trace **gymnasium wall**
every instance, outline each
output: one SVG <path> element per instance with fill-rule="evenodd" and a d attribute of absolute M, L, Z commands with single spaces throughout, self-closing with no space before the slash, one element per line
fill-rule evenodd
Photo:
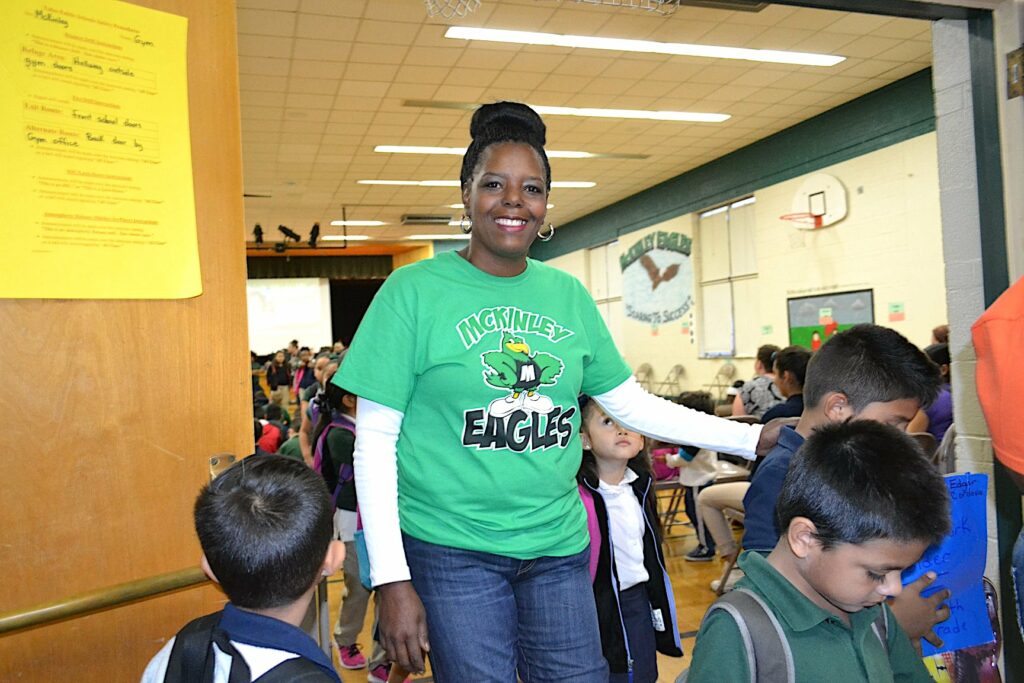
<path fill-rule="evenodd" d="M 804 179 L 804 175 L 753 190 L 757 279 L 746 305 L 739 307 L 757 319 L 744 319 L 756 332 L 757 344 L 772 343 L 783 347 L 789 344 L 787 298 L 863 289 L 873 289 L 874 322 L 895 328 L 921 347 L 929 344 L 931 328 L 946 321 L 945 281 L 939 206 L 935 133 L 930 132 L 815 171 L 831 174 L 845 185 L 849 210 L 847 217 L 833 226 L 803 231 L 778 217 L 791 211 L 793 197 Z M 700 328 L 705 313 L 700 310 L 700 244 L 697 232 L 698 211 L 619 235 L 617 242 L 581 249 L 546 261 L 577 276 L 601 302 L 608 322 L 626 360 L 634 369 L 644 362 L 652 366 L 655 379 L 662 379 L 676 363 L 685 367 L 683 389 L 698 389 L 711 382 L 723 362 L 736 362 L 739 378 L 752 375 L 752 358 L 702 358 L 700 346 Z M 623 306 L 616 304 L 615 277 L 600 271 L 615 268 L 621 255 L 646 235 L 659 232 L 680 232 L 692 238 L 694 335 L 685 324 L 689 317 L 658 326 L 626 317 Z"/>

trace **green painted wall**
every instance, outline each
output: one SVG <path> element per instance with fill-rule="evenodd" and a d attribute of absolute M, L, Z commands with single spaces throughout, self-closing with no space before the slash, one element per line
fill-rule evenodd
<path fill-rule="evenodd" d="M 782 181 L 807 174 L 817 170 L 935 130 L 931 69 L 925 69 L 803 122 L 560 227 L 555 238 L 549 242 L 534 242 L 531 257 L 544 260 L 611 241 L 621 234 L 644 228 L 675 217 L 714 206 Z"/>

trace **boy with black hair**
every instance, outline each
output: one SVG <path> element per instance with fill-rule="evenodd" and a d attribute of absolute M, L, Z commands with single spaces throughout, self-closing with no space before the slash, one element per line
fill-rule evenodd
<path fill-rule="evenodd" d="M 852 420 L 819 428 L 793 458 L 778 503 L 777 514 L 785 533 L 767 558 L 747 550 L 739 560 L 746 574 L 733 593 L 711 606 L 697 636 L 688 683 L 707 681 L 780 680 L 765 673 L 782 668 L 793 681 L 932 681 L 914 647 L 884 601 L 901 593 L 901 571 L 916 562 L 929 545 L 939 542 L 950 530 L 949 496 L 944 482 L 911 438 L 893 427 L 868 420 Z M 750 627 L 744 638 L 738 623 Z"/>
<path fill-rule="evenodd" d="M 800 346 L 789 346 L 774 355 L 773 365 L 774 377 L 773 382 L 777 390 L 786 400 L 777 404 L 765 411 L 761 417 L 761 422 L 765 424 L 775 418 L 788 417 L 797 417 L 802 413 L 804 405 L 804 385 L 808 364 L 811 357 L 811 352 Z"/>
<path fill-rule="evenodd" d="M 797 424 L 780 429 L 778 443 L 758 466 L 743 500 L 745 515 L 742 548 L 767 554 L 777 546 L 781 529 L 775 515 L 776 504 L 793 455 L 815 430 L 832 423 L 869 420 L 883 423 L 904 431 L 920 407 L 930 405 L 938 393 L 941 381 L 938 369 L 923 352 L 894 330 L 871 324 L 861 324 L 836 334 L 815 353 L 808 364 L 804 386 L 805 407 Z M 897 616 L 912 638 L 926 637 L 936 645 L 940 642 L 931 630 L 932 626 L 948 617 L 947 609 L 938 607 L 949 595 L 945 591 L 924 600 L 918 595 L 935 577 L 927 573 L 896 607 Z M 721 543 L 718 552 L 732 549 Z"/>
<path fill-rule="evenodd" d="M 850 419 L 878 421 L 904 430 L 920 407 L 930 405 L 938 393 L 941 382 L 938 370 L 925 354 L 895 330 L 863 323 L 836 334 L 809 360 L 803 389 L 804 407 L 797 425 L 781 428 L 778 443 L 759 465 L 744 498 L 745 530 L 742 543 L 745 549 L 768 553 L 776 546 L 780 533 L 774 514 L 777 499 L 792 456 L 810 434 L 821 426 Z"/>
<path fill-rule="evenodd" d="M 220 584 L 230 601 L 222 611 L 191 621 L 152 658 L 142 677 L 142 683 L 173 682 L 199 683 L 237 681 L 320 681 L 341 683 L 331 661 L 300 627 L 320 578 L 334 574 L 344 561 L 344 545 L 333 539 L 333 510 L 323 479 L 302 462 L 281 456 L 269 455 L 242 459 L 201 490 L 194 507 L 195 527 L 204 553 L 200 564 L 210 579 Z"/>

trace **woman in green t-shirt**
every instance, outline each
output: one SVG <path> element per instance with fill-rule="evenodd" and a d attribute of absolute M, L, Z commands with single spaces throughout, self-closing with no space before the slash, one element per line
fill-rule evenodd
<path fill-rule="evenodd" d="M 588 569 L 589 547 L 585 513 L 574 479 L 581 457 L 577 394 L 587 392 L 618 422 L 659 439 L 753 457 L 761 430 L 682 408 L 646 393 L 633 379 L 587 290 L 570 275 L 526 257 L 535 238 L 550 239 L 555 230 L 544 222 L 552 176 L 544 148 L 546 130 L 539 116 L 526 105 L 505 102 L 483 106 L 474 113 L 460 179 L 466 214 L 471 223 L 469 246 L 397 270 L 382 287 L 363 320 L 335 382 L 359 396 L 356 479 L 374 586 L 380 591 L 380 637 L 392 660 L 413 671 L 422 671 L 428 649 L 436 681 L 560 681 L 607 681 Z"/>

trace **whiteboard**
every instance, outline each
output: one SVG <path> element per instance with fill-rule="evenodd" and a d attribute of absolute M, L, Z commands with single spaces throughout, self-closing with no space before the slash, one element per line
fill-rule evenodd
<path fill-rule="evenodd" d="M 329 280 L 322 278 L 284 278 L 280 279 L 247 279 L 247 300 L 249 341 L 250 349 L 260 355 L 269 354 L 286 347 L 290 340 L 298 339 L 300 346 L 308 346 L 315 351 L 322 346 L 332 345 L 331 305 Z"/>

